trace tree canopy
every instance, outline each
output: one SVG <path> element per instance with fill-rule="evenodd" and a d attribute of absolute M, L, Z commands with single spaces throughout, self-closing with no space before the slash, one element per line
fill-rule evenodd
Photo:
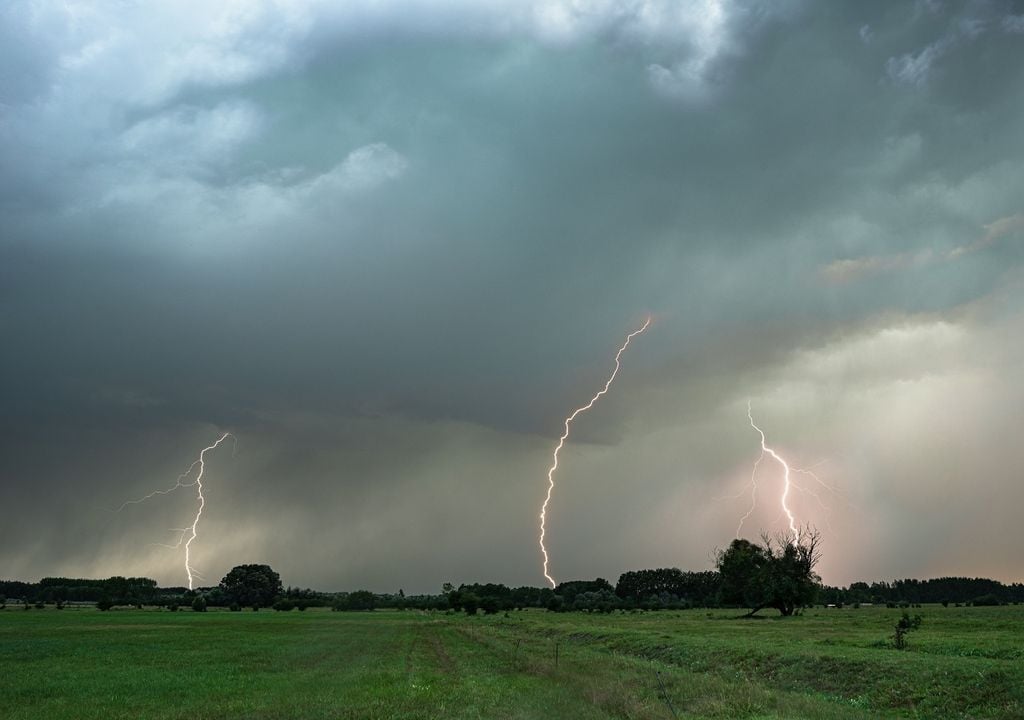
<path fill-rule="evenodd" d="M 737 537 L 726 550 L 718 552 L 716 564 L 721 577 L 720 600 L 726 604 L 740 604 L 750 608 L 750 616 L 765 608 L 777 609 L 783 616 L 792 615 L 798 609 L 814 602 L 821 581 L 814 569 L 820 557 L 820 534 L 815 530 L 809 529 L 801 533 L 798 540 L 784 536 L 762 535 L 761 545 Z"/>
<path fill-rule="evenodd" d="M 268 565 L 260 564 L 247 564 L 234 567 L 221 581 L 220 588 L 230 601 L 245 606 L 256 606 L 267 607 L 271 605 L 283 589 L 279 574 Z"/>

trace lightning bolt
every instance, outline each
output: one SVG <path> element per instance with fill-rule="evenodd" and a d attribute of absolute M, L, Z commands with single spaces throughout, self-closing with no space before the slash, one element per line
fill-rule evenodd
<path fill-rule="evenodd" d="M 794 514 L 787 503 L 792 489 L 810 495 L 823 511 L 826 525 L 831 529 L 830 516 L 831 510 L 819 493 L 802 483 L 798 483 L 794 476 L 799 475 L 808 477 L 831 495 L 840 499 L 851 508 L 858 509 L 841 489 L 824 481 L 814 470 L 827 461 L 823 459 L 808 468 L 793 467 L 772 448 L 767 445 L 766 435 L 753 420 L 751 403 L 748 399 L 747 413 L 749 424 L 760 436 L 761 452 L 753 465 L 749 482 L 738 493 L 717 498 L 715 500 L 735 500 L 747 494 L 749 487 L 750 506 L 740 519 L 736 529 L 736 538 L 740 537 L 743 526 L 757 509 L 757 493 L 759 489 L 757 478 L 759 467 L 765 456 L 769 456 L 781 465 L 783 470 L 783 490 L 780 500 L 781 507 L 778 518 L 773 522 L 779 522 L 783 517 L 787 518 L 789 527 L 795 541 L 799 541 L 800 533 Z"/>
<path fill-rule="evenodd" d="M 753 513 L 756 508 L 756 499 L 757 487 L 756 476 L 757 470 L 764 455 L 763 449 L 752 469 L 750 482 L 751 492 L 751 504 L 749 509 L 741 518 L 738 524 L 735 537 L 739 538 L 742 526 L 745 522 Z"/>
<path fill-rule="evenodd" d="M 793 534 L 795 542 L 799 542 L 799 529 L 792 511 L 788 506 L 787 501 L 791 487 L 790 466 L 774 449 L 766 445 L 766 437 L 764 433 L 755 423 L 753 419 L 750 400 L 748 400 L 748 417 L 751 427 L 759 433 L 761 440 L 761 454 L 755 464 L 752 476 L 756 473 L 757 466 L 763 458 L 766 453 L 778 462 L 784 468 L 783 485 L 783 490 L 780 501 L 783 513 L 787 516 L 790 530 Z M 753 505 L 745 517 L 748 517 L 753 510 Z"/>
<path fill-rule="evenodd" d="M 753 511 L 756 504 L 756 484 L 755 477 L 758 465 L 767 453 L 782 466 L 784 471 L 783 482 L 783 491 L 781 497 L 781 509 L 788 519 L 790 531 L 793 533 L 794 541 L 799 541 L 799 529 L 796 523 L 795 517 L 788 505 L 787 501 L 791 487 L 791 469 L 788 463 L 773 449 L 767 445 L 765 433 L 756 425 L 752 416 L 751 403 L 749 399 L 747 413 L 750 425 L 753 429 L 759 433 L 761 440 L 761 453 L 754 465 L 751 482 L 753 485 L 751 509 L 743 516 L 737 529 L 737 537 L 744 522 Z"/>
<path fill-rule="evenodd" d="M 185 528 L 175 528 L 171 532 L 178 532 L 180 537 L 175 545 L 158 544 L 162 547 L 173 549 L 185 548 L 185 569 L 188 579 L 188 587 L 192 591 L 194 583 L 194 578 L 203 578 L 191 564 L 190 557 L 191 546 L 198 534 L 198 526 L 205 504 L 202 481 L 205 470 L 205 454 L 215 449 L 228 438 L 232 438 L 237 449 L 237 439 L 230 433 L 225 432 L 216 442 L 201 451 L 198 459 L 193 462 L 185 472 L 178 476 L 175 484 L 168 489 L 156 490 L 140 498 L 126 501 L 117 509 L 117 513 L 130 505 L 142 503 L 158 495 L 167 495 L 180 488 L 189 487 L 197 487 L 197 499 L 199 503 L 196 514 L 191 525 Z M 199 471 L 191 482 L 185 482 L 197 467 Z"/>
<path fill-rule="evenodd" d="M 607 393 L 619 371 L 621 357 L 633 338 L 647 330 L 652 320 L 649 316 L 640 328 L 627 335 L 623 344 L 618 350 L 615 356 L 615 365 L 614 369 L 601 390 L 594 395 L 587 404 L 577 408 L 564 420 L 564 431 L 552 454 L 553 462 L 547 474 L 548 484 L 547 493 L 540 512 L 540 525 L 539 544 L 543 558 L 543 573 L 552 588 L 556 588 L 556 583 L 549 573 L 549 556 L 544 542 L 546 534 L 546 512 L 555 486 L 554 475 L 559 465 L 559 455 L 570 433 L 570 426 L 577 416 L 591 409 L 600 398 Z"/>

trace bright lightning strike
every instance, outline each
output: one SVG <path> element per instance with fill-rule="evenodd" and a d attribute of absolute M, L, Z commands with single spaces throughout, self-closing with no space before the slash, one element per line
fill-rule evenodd
<path fill-rule="evenodd" d="M 750 505 L 747 511 L 741 516 L 736 529 L 736 538 L 740 537 L 743 526 L 752 516 L 757 509 L 758 473 L 760 466 L 766 455 L 770 456 L 782 466 L 784 473 L 784 484 L 780 504 L 780 511 L 776 523 L 787 517 L 790 530 L 793 534 L 794 539 L 798 540 L 800 535 L 794 514 L 788 505 L 791 489 L 810 495 L 822 510 L 826 525 L 831 529 L 830 515 L 831 510 L 820 494 L 806 484 L 798 483 L 795 477 L 797 475 L 808 477 L 829 494 L 839 498 L 852 508 L 857 509 L 841 489 L 825 482 L 814 470 L 826 461 L 822 460 L 808 468 L 791 467 L 775 450 L 767 446 L 765 434 L 753 419 L 750 401 L 748 401 L 747 415 L 750 426 L 761 435 L 761 451 L 751 470 L 750 480 L 738 493 L 718 498 L 718 500 L 734 500 L 749 494 Z"/>
<path fill-rule="evenodd" d="M 577 416 L 593 407 L 597 400 L 607 393 L 619 370 L 621 357 L 633 338 L 647 330 L 651 323 L 652 318 L 648 317 L 642 327 L 627 335 L 623 344 L 618 350 L 615 356 L 615 367 L 602 389 L 593 396 L 588 403 L 574 410 L 564 421 L 564 430 L 553 452 L 553 463 L 547 473 L 548 483 L 547 493 L 540 512 L 540 525 L 539 544 L 543 557 L 543 573 L 552 588 L 556 587 L 556 582 L 548 572 L 549 564 L 549 558 L 544 541 L 546 533 L 546 512 L 555 485 L 554 476 L 559 464 L 559 454 L 569 436 L 571 424 Z"/>
<path fill-rule="evenodd" d="M 756 483 L 755 479 L 757 468 L 766 453 L 783 466 L 784 474 L 783 491 L 781 497 L 781 507 L 789 522 L 789 527 L 795 542 L 799 542 L 799 530 L 794 516 L 787 503 L 791 485 L 791 469 L 787 462 L 773 449 L 766 445 L 766 437 L 764 433 L 755 423 L 752 416 L 751 403 L 748 399 L 748 417 L 751 427 L 758 432 L 761 438 L 761 453 L 754 465 L 751 482 L 753 486 L 752 499 L 756 505 Z M 755 505 L 753 503 L 751 508 L 741 520 L 737 530 L 737 537 L 744 522 L 754 510 Z"/>
<path fill-rule="evenodd" d="M 167 495 L 180 488 L 189 487 L 197 487 L 197 499 L 199 503 L 196 514 L 191 525 L 185 528 L 175 528 L 172 532 L 179 532 L 178 542 L 173 545 L 160 544 L 160 546 L 172 549 L 177 549 L 184 545 L 185 551 L 185 568 L 188 579 L 188 588 L 193 590 L 194 578 L 203 579 L 191 564 L 190 559 L 191 546 L 198 534 L 198 526 L 205 504 L 202 481 L 205 470 L 205 457 L 206 453 L 215 449 L 229 437 L 237 444 L 235 437 L 230 433 L 224 433 L 216 442 L 201 451 L 199 457 L 185 472 L 178 476 L 176 483 L 172 487 L 162 490 L 156 490 L 138 499 L 126 501 L 116 510 L 119 512 L 129 505 L 138 504 L 158 495 Z M 190 483 L 186 481 L 198 466 L 198 471 L 194 479 Z"/>
<path fill-rule="evenodd" d="M 840 489 L 824 481 L 814 470 L 825 461 L 820 461 L 809 468 L 792 467 L 773 449 L 767 445 L 766 435 L 754 421 L 750 401 L 748 401 L 747 414 L 750 425 L 760 436 L 761 452 L 753 466 L 749 482 L 739 493 L 721 498 L 734 500 L 746 494 L 749 487 L 750 507 L 740 519 L 735 533 L 738 538 L 745 523 L 757 509 L 758 473 L 762 460 L 768 455 L 781 465 L 783 470 L 783 490 L 780 500 L 781 509 L 776 523 L 785 516 L 795 541 L 799 541 L 800 533 L 794 514 L 788 504 L 791 489 L 810 495 L 823 511 L 826 524 L 831 527 L 829 518 L 830 508 L 823 500 L 820 494 L 805 484 L 798 483 L 794 475 L 807 476 L 831 495 L 839 498 L 856 510 L 856 507 Z"/>

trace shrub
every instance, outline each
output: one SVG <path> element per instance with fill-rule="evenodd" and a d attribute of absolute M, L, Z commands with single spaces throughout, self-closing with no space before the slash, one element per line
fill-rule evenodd
<path fill-rule="evenodd" d="M 171 603 L 168 607 L 169 611 L 173 612 L 177 612 L 179 609 L 179 605 L 176 603 Z"/>
<path fill-rule="evenodd" d="M 996 606 L 1000 605 L 1000 600 L 993 594 L 987 594 L 973 599 L 973 605 L 977 607 L 980 606 Z"/>
<path fill-rule="evenodd" d="M 240 612 L 241 610 L 241 606 L 236 602 L 232 602 L 228 609 L 232 612 Z"/>
<path fill-rule="evenodd" d="M 108 598 L 103 598 L 96 602 L 96 608 L 102 611 L 106 611 L 110 610 L 113 606 L 113 602 Z"/>
<path fill-rule="evenodd" d="M 462 593 L 460 598 L 462 606 L 462 608 L 467 615 L 476 615 L 480 602 L 480 598 L 474 593 Z"/>
<path fill-rule="evenodd" d="M 348 594 L 346 598 L 346 608 L 350 610 L 373 610 L 377 605 L 377 596 L 369 590 L 358 590 Z"/>
<path fill-rule="evenodd" d="M 197 596 L 192 603 L 192 607 L 193 611 L 198 612 L 207 612 L 207 599 L 203 596 Z"/>
<path fill-rule="evenodd" d="M 496 614 L 499 609 L 499 602 L 497 598 L 491 596 L 487 596 L 481 599 L 480 606 L 486 615 L 491 615 Z"/>
<path fill-rule="evenodd" d="M 281 599 L 274 603 L 272 607 L 275 611 L 284 612 L 288 612 L 294 609 L 295 605 L 290 601 L 285 599 Z"/>
<path fill-rule="evenodd" d="M 907 612 L 903 612 L 901 617 L 895 625 L 895 631 L 892 637 L 894 647 L 899 650 L 906 649 L 906 635 L 911 631 L 918 629 L 922 623 L 922 619 L 920 615 L 915 615 L 912 619 Z"/>

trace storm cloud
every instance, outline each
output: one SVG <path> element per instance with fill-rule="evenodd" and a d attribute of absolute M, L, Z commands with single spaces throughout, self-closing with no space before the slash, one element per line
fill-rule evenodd
<path fill-rule="evenodd" d="M 0 575 L 9 576 L 145 574 L 170 585 L 183 582 L 180 555 L 159 546 L 193 506 L 187 494 L 113 514 L 122 501 L 168 485 L 221 430 L 238 436 L 237 453 L 213 460 L 195 565 L 214 583 L 237 562 L 270 562 L 288 583 L 330 589 L 433 590 L 446 580 L 540 584 L 537 519 L 550 454 L 565 415 L 603 383 L 621 339 L 651 313 L 655 325 L 631 347 L 614 390 L 574 427 L 551 505 L 548 547 L 559 579 L 666 565 L 700 569 L 733 537 L 759 444 L 746 418 L 747 400 L 772 444 L 837 489 L 795 498 L 798 518 L 824 530 L 826 582 L 966 573 L 1019 582 L 1024 450 L 1016 436 L 1024 420 L 1024 132 L 1024 4 L 1017 2 L 754 3 L 742 0 L 466 2 L 268 2 L 12 2 L 0 10 L 0 518 Z M 745 528 L 778 528 L 777 477 L 763 464 L 759 507 Z"/>

